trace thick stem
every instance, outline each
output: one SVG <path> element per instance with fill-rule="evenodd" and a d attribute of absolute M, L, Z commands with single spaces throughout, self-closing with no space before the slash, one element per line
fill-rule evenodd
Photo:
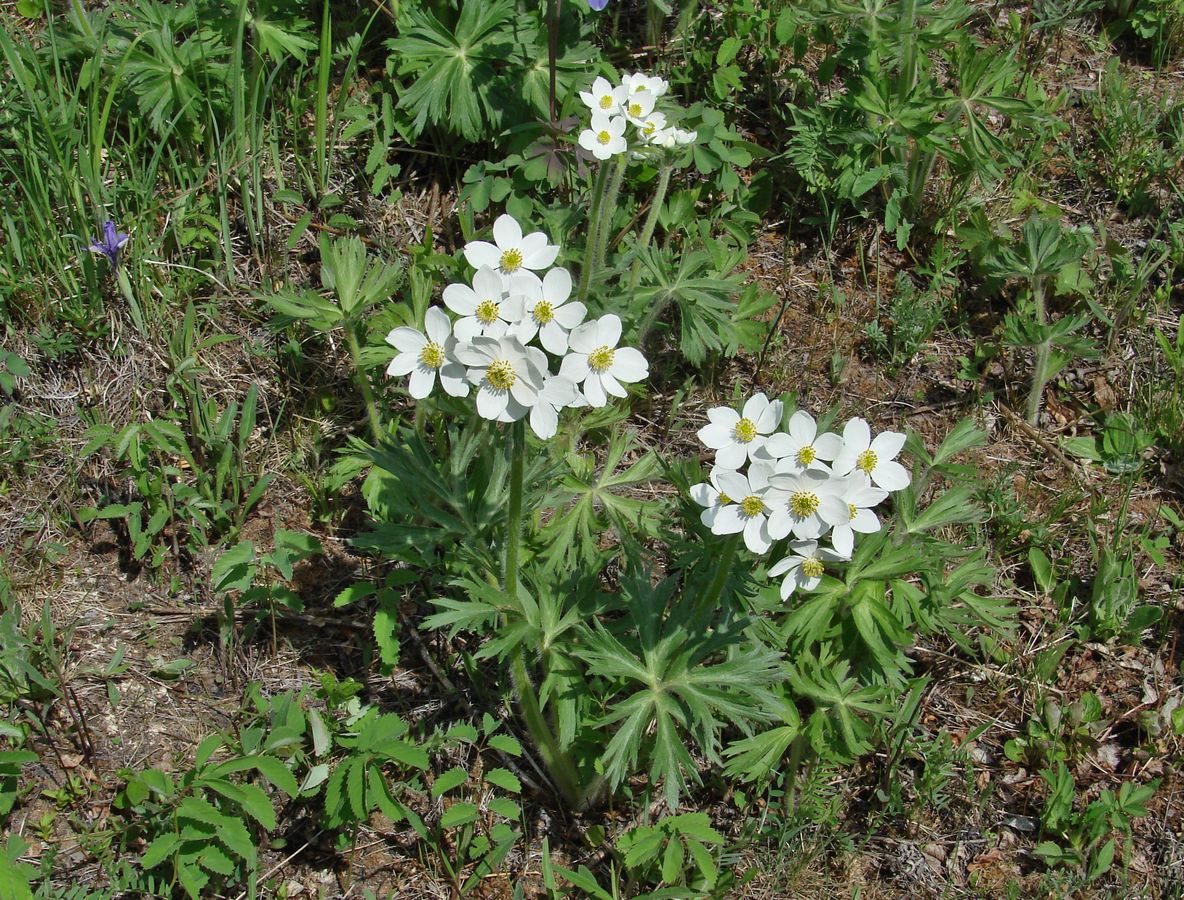
<path fill-rule="evenodd" d="M 603 203 L 601 211 L 601 221 L 597 236 L 597 244 L 595 265 L 598 269 L 604 266 L 609 236 L 612 230 L 611 223 L 624 175 L 628 162 L 628 153 L 621 153 L 615 157 L 613 169 Z"/>
<path fill-rule="evenodd" d="M 600 225 L 600 212 L 608 176 L 608 165 L 600 164 L 591 193 L 591 206 L 588 220 L 589 224 L 586 241 L 584 259 L 577 296 L 580 301 L 586 301 L 595 265 L 595 253 Z"/>
<path fill-rule="evenodd" d="M 549 106 L 550 121 L 553 128 L 557 127 L 557 63 L 561 0 L 549 0 L 548 31 Z"/>
<path fill-rule="evenodd" d="M 1048 377 L 1048 367 L 1051 355 L 1051 341 L 1046 337 L 1037 347 L 1031 386 L 1027 404 L 1027 420 L 1030 425 L 1037 426 L 1044 387 Z M 1047 319 L 1044 298 L 1044 288 L 1043 277 L 1033 276 L 1031 280 L 1031 287 L 1037 322 L 1042 332 L 1047 323 Z"/>
<path fill-rule="evenodd" d="M 721 555 L 716 564 L 715 575 L 706 592 L 700 600 L 697 605 L 699 611 L 709 611 L 718 606 L 720 597 L 730 575 L 739 545 L 743 537 L 742 533 L 737 533 L 730 536 L 725 543 Z"/>
<path fill-rule="evenodd" d="M 520 643 L 511 653 L 511 675 L 524 721 L 533 740 L 562 799 L 574 808 L 580 805 L 580 790 L 574 764 L 559 744 L 542 711 L 535 688 L 528 671 L 523 647 Z M 512 450 L 506 551 L 503 578 L 503 588 L 511 603 L 517 604 L 519 574 L 519 550 L 521 541 L 523 480 L 525 449 L 525 421 L 520 419 L 512 425 Z"/>
<path fill-rule="evenodd" d="M 367 376 L 363 368 L 361 358 L 361 348 L 354 330 L 354 323 L 347 320 L 345 324 L 345 332 L 352 360 L 354 364 L 356 378 L 365 404 L 371 432 L 376 445 L 382 443 L 383 437 L 383 430 L 381 418 L 378 411 L 376 400 Z"/>
<path fill-rule="evenodd" d="M 651 206 L 645 222 L 635 250 L 636 255 L 632 267 L 630 281 L 630 290 L 635 289 L 640 278 L 642 262 L 640 256 L 641 252 L 647 248 L 655 230 L 666 194 L 668 190 L 673 167 L 668 163 L 660 169 L 658 180 Z"/>

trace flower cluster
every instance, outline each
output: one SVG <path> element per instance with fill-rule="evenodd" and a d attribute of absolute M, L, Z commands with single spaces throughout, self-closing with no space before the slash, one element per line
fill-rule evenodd
<path fill-rule="evenodd" d="M 717 535 L 742 533 L 747 548 L 757 554 L 767 553 L 775 541 L 788 538 L 790 554 L 769 568 L 770 577 L 784 576 L 780 594 L 785 600 L 799 588 L 812 591 L 820 583 L 826 563 L 850 559 L 857 533 L 876 533 L 882 526 L 873 509 L 893 491 L 904 489 L 910 482 L 909 472 L 895 460 L 906 439 L 901 433 L 883 432 L 873 439 L 867 421 L 856 417 L 847 422 L 841 433 L 818 433 L 816 421 L 804 410 L 791 415 L 786 433 L 779 431 L 784 405 L 759 393 L 748 400 L 740 413 L 724 406 L 708 410 L 709 423 L 698 431 L 699 438 L 716 456 L 708 481 L 691 487 L 691 497 L 704 508 L 700 520 Z M 821 545 L 822 538 L 829 538 L 830 546 Z"/>
<path fill-rule="evenodd" d="M 625 384 L 640 381 L 648 376 L 648 362 L 637 349 L 618 346 L 622 330 L 620 318 L 610 313 L 588 322 L 585 304 L 572 299 L 572 277 L 564 267 L 550 268 L 560 252 L 541 231 L 524 235 L 518 221 L 504 213 L 493 224 L 493 242 L 473 241 L 464 246 L 464 256 L 476 271 L 470 284 L 449 284 L 443 292 L 443 302 L 456 319 L 437 306 L 427 309 L 423 331 L 405 326 L 393 329 L 385 339 L 398 351 L 386 370 L 389 376 L 409 375 L 408 391 L 417 400 L 429 396 L 437 381 L 446 394 L 463 398 L 476 388 L 476 409 L 483 418 L 511 423 L 529 414 L 530 425 L 540 438 L 551 438 L 557 429 L 560 408 L 606 405 L 608 396 L 626 397 Z M 558 372 L 552 373 L 548 354 L 559 359 Z"/>
<path fill-rule="evenodd" d="M 668 122 L 675 111 L 669 103 L 666 110 L 658 109 L 659 101 L 668 92 L 668 82 L 660 77 L 638 72 L 624 77 L 621 84 L 615 86 L 602 76 L 596 78 L 590 91 L 580 91 L 580 96 L 591 112 L 591 123 L 579 136 L 579 144 L 601 161 L 630 150 L 630 142 L 626 136 L 629 124 L 633 126 L 635 135 L 634 147 L 645 146 L 672 149 L 695 141 L 698 133 L 678 128 Z"/>

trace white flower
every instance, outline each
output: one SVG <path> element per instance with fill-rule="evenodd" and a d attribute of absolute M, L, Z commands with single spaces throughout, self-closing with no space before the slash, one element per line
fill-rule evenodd
<path fill-rule="evenodd" d="M 608 80 L 603 77 L 597 77 L 594 81 L 591 92 L 580 91 L 579 95 L 581 99 L 594 114 L 598 113 L 611 114 L 619 111 L 621 102 L 627 93 L 627 89 L 623 86 L 614 88 Z"/>
<path fill-rule="evenodd" d="M 566 268 L 557 267 L 548 271 L 542 281 L 541 287 L 526 290 L 522 299 L 523 306 L 521 319 L 513 330 L 524 344 L 529 343 L 538 333 L 542 346 L 557 357 L 567 352 L 569 344 L 568 332 L 584 321 L 587 311 L 585 305 L 578 301 L 568 302 L 572 289 L 572 277 Z"/>
<path fill-rule="evenodd" d="M 770 402 L 764 393 L 757 393 L 744 404 L 742 415 L 727 406 L 710 409 L 707 413 L 710 423 L 698 431 L 698 437 L 707 447 L 716 451 L 716 464 L 724 468 L 739 469 L 747 458 L 758 459 L 754 454 L 763 446 L 768 436 L 779 426 L 784 406 L 780 400 Z"/>
<path fill-rule="evenodd" d="M 699 505 L 705 507 L 700 516 L 701 521 L 707 528 L 712 528 L 720 511 L 724 506 L 733 502 L 720 486 L 718 479 L 720 474 L 732 471 L 715 466 L 708 475 L 708 482 L 697 483 L 690 488 L 690 496 Z"/>
<path fill-rule="evenodd" d="M 545 379 L 546 359 L 541 350 L 524 347 L 516 337 L 505 335 L 498 338 L 477 336 L 466 344 L 458 344 L 454 351 L 456 359 L 469 367 L 467 375 L 471 383 L 479 386 L 476 401 L 477 411 L 483 417 L 495 421 L 512 422 L 522 418 L 537 401 Z"/>
<path fill-rule="evenodd" d="M 579 137 L 580 146 L 592 153 L 598 160 L 606 160 L 627 150 L 628 143 L 624 136 L 627 122 L 623 116 L 613 116 L 603 113 L 593 113 L 590 128 L 582 131 Z"/>
<path fill-rule="evenodd" d="M 644 356 L 634 348 L 616 348 L 621 335 L 621 321 L 615 314 L 607 314 L 599 319 L 583 323 L 574 329 L 569 336 L 570 353 L 561 362 L 560 374 L 583 386 L 583 394 L 592 407 L 604 407 L 607 402 L 607 395 L 624 398 L 628 394 L 620 382 L 631 383 L 645 379 L 648 374 L 648 364 Z"/>
<path fill-rule="evenodd" d="M 652 143 L 655 134 L 656 134 L 666 127 L 666 118 L 665 114 L 659 111 L 654 111 L 640 121 L 635 123 L 643 139 L 648 142 Z"/>
<path fill-rule="evenodd" d="M 834 525 L 830 534 L 831 541 L 836 551 L 849 557 L 854 549 L 855 533 L 871 534 L 880 530 L 882 524 L 871 509 L 887 498 L 888 492 L 871 486 L 866 477 L 861 473 L 853 473 L 839 480 L 844 484 L 839 498 L 848 506 L 848 520 Z"/>
<path fill-rule="evenodd" d="M 540 439 L 548 439 L 556 434 L 558 423 L 558 410 L 575 404 L 579 395 L 575 385 L 568 379 L 558 375 L 547 375 L 537 401 L 530 411 L 529 425 Z"/>
<path fill-rule="evenodd" d="M 677 128 L 674 128 L 674 140 L 677 145 L 687 145 L 695 142 L 697 138 L 697 131 L 693 130 L 689 131 Z"/>
<path fill-rule="evenodd" d="M 523 237 L 522 228 L 512 216 L 504 214 L 497 218 L 493 227 L 494 243 L 479 241 L 469 242 L 464 249 L 465 259 L 476 269 L 487 266 L 510 280 L 503 285 L 510 290 L 514 289 L 513 278 L 524 278 L 537 283 L 538 277 L 532 270 L 547 269 L 555 260 L 559 251 L 558 245 L 549 245 L 547 236 L 539 230 Z"/>
<path fill-rule="evenodd" d="M 772 566 L 768 572 L 770 577 L 786 576 L 781 585 L 780 594 L 782 599 L 786 600 L 799 588 L 809 591 L 814 589 L 818 586 L 825 571 L 825 561 L 842 561 L 845 557 L 827 548 L 819 548 L 817 541 L 790 542 L 791 555 L 784 558 Z"/>
<path fill-rule="evenodd" d="M 803 471 L 808 468 L 824 468 L 819 460 L 832 461 L 842 448 L 842 440 L 838 435 L 830 432 L 818 436 L 816 422 L 808 412 L 799 409 L 790 419 L 787 433 L 778 433 L 771 436 L 760 451 L 759 456 L 783 460 L 789 471 Z M 787 470 L 779 466 L 779 471 Z"/>
<path fill-rule="evenodd" d="M 625 76 L 622 80 L 622 86 L 628 94 L 644 91 L 648 91 L 656 98 L 665 95 L 669 86 L 666 80 L 658 76 L 653 76 L 639 72 Z"/>
<path fill-rule="evenodd" d="M 842 439 L 843 446 L 836 456 L 832 467 L 835 474 L 840 476 L 858 470 L 867 475 L 875 485 L 888 491 L 896 491 L 907 487 L 912 478 L 903 466 L 894 461 L 906 441 L 905 435 L 894 432 L 882 432 L 872 441 L 868 423 L 864 419 L 856 417 L 849 421 L 844 428 Z"/>
<path fill-rule="evenodd" d="M 503 292 L 503 278 L 489 266 L 481 266 L 475 274 L 472 287 L 458 283 L 448 285 L 443 292 L 442 299 L 449 309 L 461 317 L 456 323 L 453 330 L 458 340 L 467 341 L 477 336 L 499 337 L 507 331 L 509 325 L 516 322 L 521 313 L 521 302 L 515 304 L 507 302 Z"/>
<path fill-rule="evenodd" d="M 456 342 L 449 317 L 438 307 L 430 307 L 425 314 L 425 334 L 411 327 L 396 327 L 386 336 L 386 341 L 400 351 L 391 361 L 386 370 L 389 377 L 410 374 L 408 390 L 414 399 L 425 399 L 433 388 L 438 374 L 442 388 L 451 396 L 464 397 L 469 393 L 469 385 L 466 381 L 464 367 L 450 357 Z"/>
<path fill-rule="evenodd" d="M 784 538 L 791 533 L 798 539 L 807 540 L 818 538 L 835 525 L 849 520 L 848 505 L 840 499 L 839 493 L 842 487 L 829 473 L 812 469 L 798 473 L 775 472 L 768 478 L 772 487 L 767 498 L 773 510 L 769 524 L 770 534 L 776 539 Z"/>
<path fill-rule="evenodd" d="M 641 90 L 629 94 L 622 104 L 621 112 L 628 121 L 635 125 L 640 127 L 647 116 L 651 114 L 654 110 L 656 98 L 649 90 Z"/>
<path fill-rule="evenodd" d="M 650 139 L 650 143 L 666 149 L 674 149 L 679 146 L 692 143 L 697 139 L 697 131 L 687 131 L 671 126 L 655 131 Z"/>
<path fill-rule="evenodd" d="M 768 551 L 773 541 L 768 526 L 769 507 L 766 501 L 766 493 L 768 489 L 768 470 L 766 466 L 754 465 L 747 476 L 731 470 L 719 470 L 715 479 L 721 493 L 731 502 L 722 505 L 713 518 L 711 526 L 712 533 L 721 535 L 743 532 L 745 544 L 752 553 L 761 554 Z"/>

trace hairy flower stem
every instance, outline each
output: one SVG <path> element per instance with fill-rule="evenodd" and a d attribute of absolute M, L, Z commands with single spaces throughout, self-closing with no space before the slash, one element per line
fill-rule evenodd
<path fill-rule="evenodd" d="M 345 332 L 349 349 L 354 366 L 357 382 L 365 404 L 371 433 L 376 445 L 381 444 L 383 439 L 383 428 L 374 394 L 362 364 L 361 355 L 361 348 L 355 332 L 353 323 L 348 321 L 345 324 Z"/>
<path fill-rule="evenodd" d="M 597 236 L 597 244 L 595 264 L 595 268 L 601 268 L 605 265 L 605 261 L 609 236 L 612 230 L 611 221 L 616 205 L 628 160 L 628 153 L 621 153 L 615 157 L 613 170 L 611 174 L 600 215 L 601 219 Z"/>
<path fill-rule="evenodd" d="M 600 212 L 608 178 L 608 166 L 602 163 L 599 167 L 591 192 L 591 206 L 588 220 L 589 224 L 584 257 L 577 297 L 581 302 L 586 300 L 595 265 L 595 252 L 600 224 Z"/>
<path fill-rule="evenodd" d="M 1048 379 L 1048 371 L 1051 354 L 1051 340 L 1046 337 L 1037 347 L 1031 386 L 1027 404 L 1027 420 L 1030 425 L 1037 426 L 1044 387 Z M 1044 279 L 1040 276 L 1033 276 L 1030 282 L 1038 327 L 1043 331 L 1047 323 L 1044 293 Z"/>
<path fill-rule="evenodd" d="M 510 659 L 512 679 L 523 717 L 532 738 L 562 799 L 574 808 L 580 805 L 581 794 L 574 764 L 560 746 L 541 709 L 537 693 L 528 671 L 523 647 L 519 643 L 512 652 Z M 520 420 L 512 424 L 512 448 L 507 535 L 503 589 L 511 603 L 516 603 L 518 595 L 519 551 L 521 541 L 523 480 L 525 449 L 525 421 Z"/>
<path fill-rule="evenodd" d="M 637 243 L 630 276 L 630 290 L 635 289 L 640 278 L 642 263 L 640 255 L 648 246 L 653 236 L 669 185 L 673 167 L 668 164 L 661 167 L 655 192 L 650 209 Z"/>
<path fill-rule="evenodd" d="M 738 548 L 743 536 L 741 532 L 730 536 L 724 545 L 722 553 L 716 563 L 715 576 L 697 605 L 697 612 L 711 612 L 717 607 L 723 590 L 731 573 Z"/>

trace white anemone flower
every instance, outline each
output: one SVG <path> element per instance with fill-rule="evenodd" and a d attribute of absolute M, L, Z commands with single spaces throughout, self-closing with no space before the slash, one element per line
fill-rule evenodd
<path fill-rule="evenodd" d="M 747 476 L 735 471 L 721 470 L 715 478 L 720 491 L 730 502 L 722 505 L 714 517 L 711 526 L 712 533 L 720 535 L 743 532 L 745 544 L 750 551 L 757 554 L 763 554 L 769 550 L 773 541 L 768 525 L 771 510 L 767 502 L 768 482 L 768 468 L 760 465 L 753 465 Z"/>
<path fill-rule="evenodd" d="M 595 79 L 590 92 L 580 91 L 579 95 L 581 99 L 594 114 L 599 113 L 610 114 L 618 112 L 621 107 L 621 103 L 628 91 L 624 86 L 615 87 L 604 77 L 600 76 Z"/>
<path fill-rule="evenodd" d="M 478 269 L 487 265 L 507 280 L 503 284 L 513 291 L 515 279 L 524 279 L 537 283 L 539 277 L 533 272 L 549 268 L 558 256 L 559 246 L 549 244 L 547 235 L 540 230 L 524 236 L 521 227 L 510 214 L 503 214 L 495 220 L 493 227 L 494 244 L 484 241 L 470 241 L 464 248 L 464 255 L 469 264 Z"/>
<path fill-rule="evenodd" d="M 408 389 L 411 396 L 417 400 L 426 398 L 433 388 L 438 375 L 443 390 L 451 396 L 464 397 L 470 392 L 464 367 L 450 356 L 457 340 L 452 336 L 452 326 L 448 315 L 437 307 L 430 307 L 425 314 L 424 333 L 409 327 L 398 327 L 389 332 L 385 340 L 400 351 L 391 361 L 386 370 L 390 377 L 410 374 Z"/>
<path fill-rule="evenodd" d="M 646 116 L 640 121 L 635 123 L 642 138 L 647 142 L 652 143 L 655 135 L 666 127 L 666 115 L 660 111 L 653 111 Z"/>
<path fill-rule="evenodd" d="M 510 334 L 496 338 L 479 336 L 464 344 L 458 344 L 454 351 L 455 359 L 469 367 L 467 377 L 471 383 L 478 386 L 476 405 L 478 413 L 486 419 L 507 422 L 516 421 L 524 416 L 536 403 L 544 384 L 546 359 L 540 350 L 524 347 L 518 339 Z"/>
<path fill-rule="evenodd" d="M 721 509 L 725 506 L 733 502 L 719 484 L 719 477 L 722 473 L 733 471 L 716 466 L 711 469 L 707 482 L 701 482 L 691 486 L 689 493 L 694 502 L 705 508 L 700 515 L 701 522 L 708 528 L 712 528 Z"/>
<path fill-rule="evenodd" d="M 558 375 L 547 375 L 537 401 L 530 411 L 529 423 L 532 429 L 539 438 L 545 440 L 553 437 L 557 430 L 559 410 L 574 405 L 577 401 L 579 393 L 574 383 L 568 379 Z"/>
<path fill-rule="evenodd" d="M 876 486 L 888 491 L 896 491 L 907 487 L 911 480 L 910 473 L 899 463 L 894 461 L 905 443 L 905 434 L 887 431 L 881 433 L 872 440 L 868 422 L 858 417 L 850 420 L 843 429 L 842 448 L 836 456 L 832 468 L 836 475 L 845 475 L 857 470 L 866 475 Z"/>
<path fill-rule="evenodd" d="M 665 79 L 640 72 L 625 76 L 622 80 L 622 86 L 628 94 L 644 91 L 648 91 L 656 98 L 662 97 L 667 92 L 669 85 Z"/>
<path fill-rule="evenodd" d="M 636 126 L 640 127 L 645 119 L 654 111 L 656 100 L 655 96 L 648 90 L 641 90 L 629 94 L 622 104 L 621 113 L 627 120 Z"/>
<path fill-rule="evenodd" d="M 674 140 L 676 145 L 685 145 L 693 143 L 697 140 L 697 130 L 685 130 L 674 127 Z"/>
<path fill-rule="evenodd" d="M 506 302 L 502 277 L 489 266 L 481 266 L 475 273 L 472 286 L 459 283 L 450 284 L 443 291 L 442 299 L 449 309 L 460 316 L 453 329 L 458 340 L 467 341 L 477 336 L 498 337 L 506 333 L 509 325 L 517 321 L 515 305 Z"/>
<path fill-rule="evenodd" d="M 828 472 L 809 469 L 799 473 L 775 472 L 768 478 L 772 487 L 767 498 L 773 511 L 770 517 L 769 532 L 776 539 L 784 538 L 791 533 L 799 540 L 811 540 L 820 537 L 835 525 L 849 521 L 849 511 L 847 505 L 839 496 L 842 486 Z"/>
<path fill-rule="evenodd" d="M 766 442 L 759 455 L 785 461 L 790 471 L 803 471 L 809 468 L 825 469 L 820 461 L 832 461 L 842 448 L 842 439 L 836 434 L 828 432 L 819 436 L 814 418 L 805 410 L 799 410 L 791 416 L 788 427 L 788 433 L 778 433 L 771 436 Z"/>
<path fill-rule="evenodd" d="M 620 317 L 608 313 L 596 320 L 586 322 L 573 329 L 569 336 L 570 353 L 561 362 L 560 374 L 577 384 L 582 384 L 583 394 L 592 407 L 606 406 L 608 395 L 622 398 L 628 395 L 621 383 L 631 383 L 643 380 L 648 376 L 648 363 L 640 351 L 630 347 L 617 348 L 622 328 Z"/>
<path fill-rule="evenodd" d="M 590 127 L 580 133 L 579 140 L 580 146 L 592 153 L 595 158 L 603 161 L 628 150 L 628 143 L 624 135 L 628 121 L 622 116 L 612 116 L 600 112 L 592 114 Z"/>
<path fill-rule="evenodd" d="M 757 460 L 756 452 L 762 448 L 768 436 L 779 426 L 784 407 L 780 400 L 770 402 L 764 393 L 758 393 L 746 401 L 741 414 L 729 407 L 712 408 L 706 412 L 711 423 L 698 430 L 698 438 L 709 448 L 716 451 L 716 464 L 724 468 L 739 469 L 747 459 Z"/>
<path fill-rule="evenodd" d="M 834 525 L 830 533 L 831 541 L 836 551 L 849 557 L 854 550 L 855 533 L 869 534 L 877 532 L 881 529 L 880 520 L 872 509 L 888 497 L 888 492 L 871 486 L 867 478 L 860 473 L 854 473 L 839 480 L 845 485 L 839 496 L 848 506 L 848 521 Z"/>
<path fill-rule="evenodd" d="M 825 563 L 841 561 L 846 557 L 827 548 L 821 548 L 815 540 L 790 542 L 791 554 L 773 565 L 768 572 L 770 577 L 785 576 L 780 589 L 781 598 L 786 601 L 798 589 L 811 591 L 817 588 L 825 571 Z"/>
<path fill-rule="evenodd" d="M 572 291 L 572 276 L 566 268 L 556 267 L 547 272 L 540 287 L 525 290 L 522 299 L 522 314 L 513 331 L 525 345 L 537 334 L 543 347 L 549 352 L 557 356 L 565 355 L 569 346 L 569 332 L 585 320 L 587 312 L 585 305 L 578 301 L 568 302 Z"/>

